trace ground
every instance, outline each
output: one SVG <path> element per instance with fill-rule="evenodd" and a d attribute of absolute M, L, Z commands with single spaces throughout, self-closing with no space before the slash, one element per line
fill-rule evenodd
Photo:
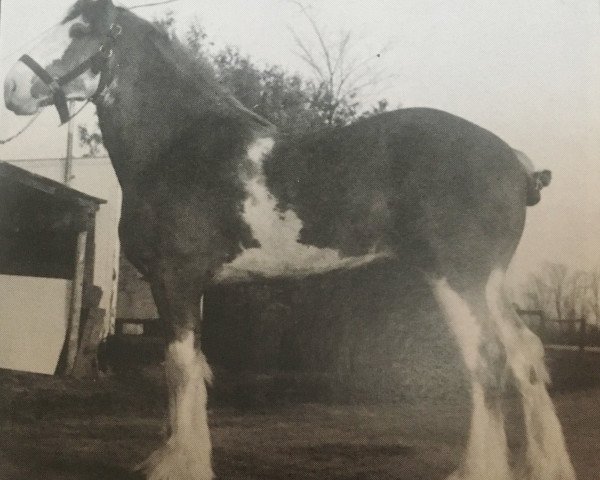
<path fill-rule="evenodd" d="M 405 400 L 397 403 L 350 405 L 315 403 L 256 404 L 251 407 L 211 406 L 210 416 L 214 445 L 215 469 L 219 479 L 238 480 L 314 479 L 361 480 L 442 480 L 456 465 L 465 441 L 470 405 L 459 397 L 431 400 Z M 138 478 L 130 469 L 157 445 L 161 436 L 164 397 L 161 382 L 151 375 L 123 375 L 80 381 L 0 370 L 0 480 L 38 479 L 51 480 L 133 480 Z M 560 368 L 555 368 L 557 383 L 553 393 L 579 480 L 597 480 L 600 469 L 600 384 L 600 354 L 589 354 L 583 364 L 576 357 L 576 353 L 561 353 Z M 512 449 L 519 449 L 517 402 L 512 399 L 509 437 Z M 567 379 L 579 378 L 578 383 Z"/>

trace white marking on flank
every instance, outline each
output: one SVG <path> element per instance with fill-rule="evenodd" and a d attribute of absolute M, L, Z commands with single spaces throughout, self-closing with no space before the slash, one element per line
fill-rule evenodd
<path fill-rule="evenodd" d="M 215 278 L 217 282 L 243 281 L 258 277 L 268 278 L 285 276 L 298 277 L 340 269 L 348 269 L 367 264 L 377 259 L 391 256 L 384 253 L 372 253 L 361 256 L 342 257 L 337 250 L 312 246 L 299 243 L 300 232 L 303 224 L 294 211 L 281 212 L 277 207 L 277 201 L 270 193 L 266 185 L 262 167 L 263 158 L 273 149 L 274 142 L 272 138 L 259 138 L 247 149 L 248 156 L 259 173 L 247 180 L 245 186 L 248 196 L 244 204 L 243 220 L 250 226 L 253 236 L 260 244 L 260 248 L 252 248 L 246 249 L 230 263 L 225 265 Z"/>

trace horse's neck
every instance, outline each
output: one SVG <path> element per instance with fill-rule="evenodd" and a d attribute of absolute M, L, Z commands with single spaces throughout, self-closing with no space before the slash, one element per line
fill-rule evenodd
<path fill-rule="evenodd" d="M 212 150 L 208 157 L 221 160 L 213 167 L 226 168 L 219 165 L 229 165 L 228 159 L 222 158 L 225 152 L 240 153 L 255 136 L 265 136 L 265 131 L 273 133 L 270 124 L 243 107 L 222 90 L 209 68 L 198 64 L 180 48 L 174 45 L 141 20 L 124 16 L 122 48 L 116 48 L 114 80 L 97 109 L 104 140 L 123 189 L 134 188 L 138 180 L 163 169 L 173 170 L 168 164 L 173 156 L 186 157 L 185 161 L 188 167 L 195 161 L 206 157 L 206 149 Z"/>
<path fill-rule="evenodd" d="M 180 120 L 175 118 L 164 111 L 160 112 L 152 98 L 146 104 L 126 95 L 115 94 L 116 98 L 124 100 L 114 105 L 101 105 L 98 109 L 99 122 L 105 144 L 120 180 L 125 182 L 132 176 L 138 175 L 163 152 L 168 150 L 170 144 L 175 141 L 177 125 Z"/>
<path fill-rule="evenodd" d="M 213 98 L 206 98 L 206 93 L 192 83 L 183 85 L 178 83 L 178 76 L 163 59 L 157 57 L 156 53 L 139 47 L 137 52 L 125 49 L 119 54 L 123 56 L 121 62 L 117 58 L 115 63 L 121 63 L 122 67 L 117 67 L 113 81 L 98 106 L 99 121 L 105 143 L 118 176 L 122 184 L 127 184 L 161 156 L 170 151 L 178 140 L 182 133 L 186 131 L 208 111 L 214 113 L 219 102 Z"/>

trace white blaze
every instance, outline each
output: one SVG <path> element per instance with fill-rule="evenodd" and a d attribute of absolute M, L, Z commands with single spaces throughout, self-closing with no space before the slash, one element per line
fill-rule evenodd
<path fill-rule="evenodd" d="M 260 138 L 250 145 L 247 154 L 258 172 L 245 182 L 247 198 L 244 204 L 243 220 L 250 226 L 253 236 L 260 244 L 260 248 L 247 249 L 231 263 L 224 265 L 223 269 L 217 276 L 216 280 L 221 282 L 248 279 L 255 275 L 266 277 L 289 276 L 301 276 L 313 273 L 322 273 L 336 269 L 353 268 L 388 255 L 377 253 L 351 257 L 342 257 L 337 250 L 312 246 L 299 243 L 302 222 L 294 211 L 288 210 L 282 213 L 277 207 L 277 202 L 267 188 L 262 165 L 264 157 L 272 150 L 274 143 L 273 138 Z"/>

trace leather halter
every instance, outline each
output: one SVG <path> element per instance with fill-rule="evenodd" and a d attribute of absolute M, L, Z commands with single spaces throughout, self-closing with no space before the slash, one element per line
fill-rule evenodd
<path fill-rule="evenodd" d="M 64 93 L 63 87 L 81 75 L 89 69 L 94 74 L 100 73 L 100 78 L 98 86 L 95 92 L 89 100 L 95 102 L 111 81 L 108 62 L 109 59 L 113 54 L 117 38 L 122 34 L 122 27 L 116 23 L 112 23 L 110 27 L 105 39 L 100 45 L 98 51 L 60 77 L 58 78 L 54 77 L 36 61 L 28 55 L 23 55 L 19 60 L 32 70 L 51 90 L 54 104 L 58 112 L 62 124 L 68 122 L 71 118 L 65 92 Z"/>

